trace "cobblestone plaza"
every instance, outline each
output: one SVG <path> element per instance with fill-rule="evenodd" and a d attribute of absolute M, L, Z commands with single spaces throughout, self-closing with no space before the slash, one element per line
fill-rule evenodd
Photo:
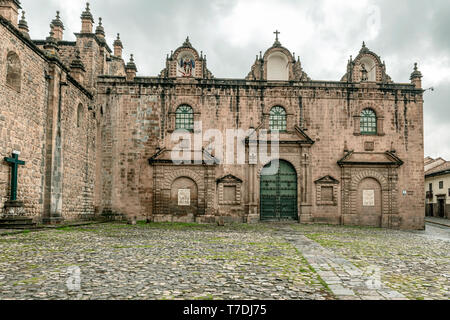
<path fill-rule="evenodd" d="M 449 246 L 450 234 L 448 229 L 428 226 L 427 231 L 409 232 L 356 227 L 281 224 L 233 225 L 223 227 L 191 224 L 149 224 L 140 223 L 136 226 L 121 224 L 98 224 L 81 227 L 69 227 L 39 232 L 0 236 L 0 299 L 116 299 L 151 300 L 174 299 L 222 300 L 236 299 L 303 300 L 357 299 L 384 300 L 427 299 L 446 300 L 450 298 Z"/>

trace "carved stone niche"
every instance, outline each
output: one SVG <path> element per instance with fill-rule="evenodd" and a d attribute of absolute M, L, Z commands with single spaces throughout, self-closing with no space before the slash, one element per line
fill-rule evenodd
<path fill-rule="evenodd" d="M 229 175 L 217 180 L 218 188 L 218 195 L 219 205 L 240 205 L 242 197 L 241 193 L 242 187 L 242 180 L 232 175 Z"/>
<path fill-rule="evenodd" d="M 317 206 L 338 206 L 338 189 L 339 181 L 331 176 L 326 176 L 316 181 L 315 182 L 316 186 Z"/>

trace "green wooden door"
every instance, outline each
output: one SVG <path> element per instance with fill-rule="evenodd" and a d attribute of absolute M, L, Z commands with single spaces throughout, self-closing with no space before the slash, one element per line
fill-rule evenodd
<path fill-rule="evenodd" d="M 278 171 L 275 171 L 277 162 L 273 163 L 273 169 L 270 164 L 263 169 L 261 175 L 260 197 L 261 201 L 261 220 L 298 220 L 297 197 L 297 175 L 295 170 L 289 162 L 279 161 Z"/>

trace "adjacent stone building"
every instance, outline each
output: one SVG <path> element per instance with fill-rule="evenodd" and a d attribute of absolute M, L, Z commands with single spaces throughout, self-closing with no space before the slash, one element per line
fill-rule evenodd
<path fill-rule="evenodd" d="M 422 75 L 415 66 L 410 83 L 394 83 L 387 74 L 385 63 L 364 44 L 356 58 L 350 58 L 341 81 L 317 81 L 309 78 L 298 57 L 282 46 L 276 33 L 275 43 L 263 53 L 258 54 L 245 79 L 217 79 L 208 68 L 206 56 L 192 45 L 189 38 L 166 58 L 166 66 L 157 77 L 139 77 L 133 57 L 126 64 L 122 57 L 123 44 L 118 34 L 112 50 L 105 41 L 105 31 L 100 21 L 95 31 L 93 17 L 88 5 L 81 16 L 82 27 L 74 42 L 63 41 L 64 26 L 59 13 L 52 22 L 50 35 L 44 40 L 30 40 L 25 16 L 17 23 L 20 2 L 11 0 L 0 0 L 0 100 L 0 155 L 7 157 L 16 149 L 27 164 L 19 171 L 19 198 L 24 202 L 27 215 L 46 222 L 56 222 L 62 219 L 90 219 L 101 215 L 135 217 L 152 221 L 213 222 L 248 222 L 290 220 L 302 223 L 325 223 L 411 229 L 424 229 L 424 174 L 423 104 Z M 10 167 L 5 163 L 0 168 L 0 207 L 8 201 Z M 228 149 L 233 141 L 232 159 L 228 159 L 215 144 L 220 137 Z M 279 145 L 279 154 L 271 154 L 265 159 L 258 155 L 261 149 Z M 194 161 L 175 164 L 173 154 L 189 154 Z M 226 140 L 230 130 L 240 130 L 245 134 Z M 182 132 L 184 141 L 176 139 Z"/>
<path fill-rule="evenodd" d="M 446 161 L 442 158 L 434 159 L 428 156 L 425 160 L 425 183 L 426 205 L 426 216 L 444 218 L 450 219 L 450 162 Z"/>

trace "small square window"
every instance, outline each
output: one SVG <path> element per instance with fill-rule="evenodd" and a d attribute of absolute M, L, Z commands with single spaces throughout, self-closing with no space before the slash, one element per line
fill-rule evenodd
<path fill-rule="evenodd" d="M 444 183 L 445 182 L 441 181 L 439 183 L 439 189 L 444 189 Z"/>

